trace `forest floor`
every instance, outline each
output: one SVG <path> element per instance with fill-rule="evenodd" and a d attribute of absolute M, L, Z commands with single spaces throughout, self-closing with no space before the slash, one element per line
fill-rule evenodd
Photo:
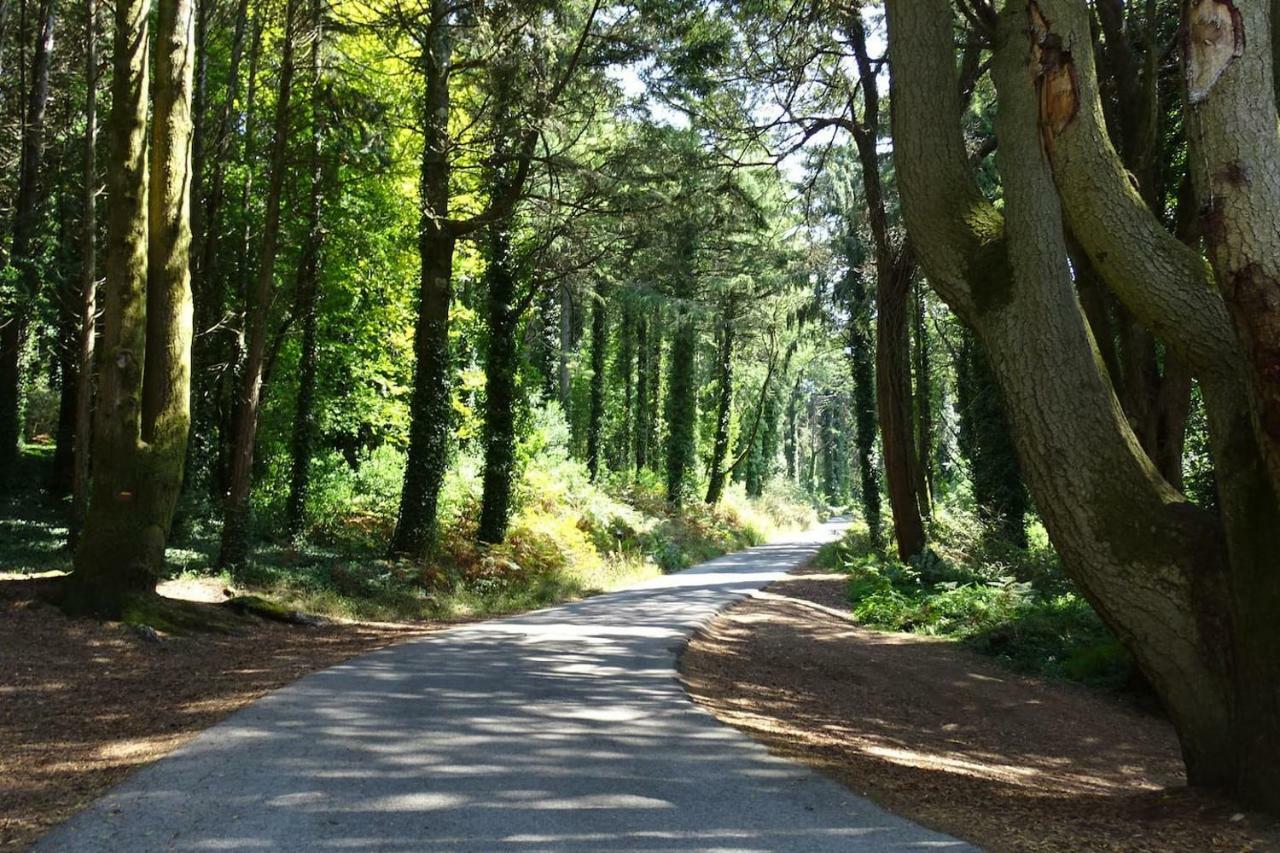
<path fill-rule="evenodd" d="M 1280 850 L 1280 826 L 1268 819 L 1241 813 L 1238 806 L 1186 788 L 1177 741 L 1169 724 L 1104 691 L 1070 683 L 1017 674 L 948 640 L 862 629 L 849 615 L 846 575 L 821 573 L 806 568 L 720 615 L 692 640 L 681 661 L 681 674 L 691 695 L 720 719 L 748 733 L 780 755 L 809 764 L 894 813 L 996 851 L 1123 850 L 1127 851 Z"/>
<path fill-rule="evenodd" d="M 340 623 L 305 627 L 251 619 L 240 633 L 158 638 L 121 624 L 69 618 L 37 597 L 41 580 L 0 580 L 0 813 L 0 850 L 19 850 L 142 765 L 163 756 L 235 710 L 309 672 L 444 626 L 440 624 Z M 162 586 L 161 592 L 176 598 L 206 602 L 221 601 L 221 591 L 204 582 L 178 581 Z"/>

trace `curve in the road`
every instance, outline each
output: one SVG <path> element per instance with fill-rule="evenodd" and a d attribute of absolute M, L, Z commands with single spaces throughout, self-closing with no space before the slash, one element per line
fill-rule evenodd
<path fill-rule="evenodd" d="M 814 772 L 779 758 L 691 703 L 676 676 L 676 657 L 690 634 L 719 610 L 798 566 L 840 531 L 836 523 L 625 590 L 511 618 L 460 627 L 384 649 L 320 671 L 245 708 L 160 761 L 145 768 L 42 840 L 36 849 L 51 851 L 528 851 L 872 851 L 969 847 L 896 817 Z"/>

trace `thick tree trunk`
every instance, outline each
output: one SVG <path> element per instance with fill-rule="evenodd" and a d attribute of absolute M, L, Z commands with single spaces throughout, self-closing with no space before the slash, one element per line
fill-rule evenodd
<path fill-rule="evenodd" d="M 1280 151 L 1274 83 L 1273 4 L 1268 0 L 1193 0 L 1186 5 L 1189 161 L 1200 209 L 1209 257 L 1245 357 L 1255 438 L 1270 473 L 1270 519 L 1252 519 L 1256 529 L 1243 531 L 1232 545 L 1251 548 L 1256 559 L 1236 562 L 1234 690 L 1238 765 L 1236 786 L 1245 800 L 1280 814 L 1280 667 L 1280 621 L 1280 585 L 1277 581 L 1276 497 L 1280 490 Z"/>
<path fill-rule="evenodd" d="M 445 226 L 449 203 L 449 68 L 451 47 L 446 2 L 432 0 L 433 39 L 422 58 L 424 85 L 423 119 L 425 129 L 419 192 L 421 209 L 419 229 L 420 285 L 418 313 L 415 326 L 415 375 L 410 407 L 409 445 L 398 519 L 390 550 L 393 555 L 424 557 L 435 542 L 439 493 L 447 467 L 451 426 L 451 370 L 448 336 L 454 238 Z"/>
<path fill-rule="evenodd" d="M 960 130 L 952 59 L 951 9 L 944 0 L 888 0 L 893 77 L 895 153 L 906 221 L 934 288 L 979 332 L 1008 404 L 1022 470 L 1064 566 L 1164 699 L 1178 730 L 1191 782 L 1258 792 L 1269 771 L 1256 767 L 1268 750 L 1265 727 L 1243 726 L 1237 673 L 1241 645 L 1274 645 L 1275 628 L 1244 622 L 1232 611 L 1228 585 L 1239 586 L 1238 568 L 1229 576 L 1221 530 L 1160 478 L 1140 448 L 1104 375 L 1074 294 L 1061 236 L 1060 210 L 1072 207 L 1063 189 L 1062 207 L 1040 145 L 1062 152 L 1063 131 L 1084 114 L 1070 85 L 1040 86 L 1055 97 L 1037 103 L 1036 78 L 1043 79 L 1044 57 L 1028 66 L 1026 34 L 1038 24 L 1021 5 L 1005 15 L 994 72 L 999 96 L 999 164 L 1006 194 L 1003 218 L 982 197 L 969 171 Z M 1199 292 L 1152 286 L 1144 310 L 1171 320 L 1165 339 L 1204 367 L 1206 380 L 1230 382 L 1215 350 L 1222 340 L 1187 334 L 1187 325 L 1213 318 L 1211 301 L 1198 313 L 1186 309 Z M 1225 517 L 1234 513 L 1232 493 L 1250 484 L 1237 459 L 1221 459 Z M 1253 493 L 1252 505 L 1264 520 L 1255 536 L 1265 540 L 1274 528 L 1274 502 Z M 1068 70 L 1052 82 L 1078 85 L 1089 76 Z M 1236 455 L 1248 455 L 1251 436 L 1237 433 Z M 1227 541 L 1236 543 L 1229 519 Z"/>
<path fill-rule="evenodd" d="M 76 426 L 74 438 L 72 496 L 69 526 L 69 545 L 76 546 L 88 506 L 94 387 L 94 358 L 96 339 L 97 291 L 95 253 L 96 229 L 96 204 L 98 184 L 96 163 L 98 66 L 96 25 L 98 0 L 86 0 L 86 53 L 85 57 L 86 91 L 83 182 L 83 215 L 81 224 L 80 247 L 81 254 L 77 384 L 76 391 Z"/>
<path fill-rule="evenodd" d="M 604 426 L 605 376 L 607 348 L 608 318 L 605 283 L 601 282 L 598 288 L 592 311 L 591 342 L 591 376 L 587 434 L 587 466 L 591 483 L 597 482 L 603 450 Z"/>
<path fill-rule="evenodd" d="M 705 502 L 710 505 L 718 504 L 723 494 L 727 472 L 724 467 L 725 457 L 729 449 L 730 427 L 733 393 L 733 351 L 735 334 L 733 301 L 729 298 L 726 302 L 719 338 L 716 367 L 716 407 L 711 459 L 709 465 L 709 479 Z"/>
<path fill-rule="evenodd" d="M 150 168 L 147 163 L 148 4 L 142 0 L 120 0 L 115 5 L 115 40 L 112 97 L 107 273 L 104 306 L 99 410 L 95 425 L 95 465 L 92 500 L 75 559 L 75 569 L 66 582 L 64 605 L 71 610 L 116 617 L 132 596 L 151 592 L 163 567 L 165 546 L 181 482 L 190 421 L 189 402 L 192 309 L 189 270 L 193 14 L 189 0 L 161 4 L 157 20 L 157 53 Z"/>
<path fill-rule="evenodd" d="M 262 225 L 262 242 L 255 283 L 246 303 L 248 334 L 238 409 L 236 415 L 229 484 L 218 561 L 220 568 L 241 569 L 250 557 L 249 499 L 252 486 L 254 449 L 258 423 L 267 350 L 268 324 L 273 292 L 280 229 L 281 207 L 290 135 L 290 108 L 295 68 L 294 56 L 299 0 L 289 0 L 286 7 L 285 29 L 271 151 L 265 215 Z"/>
<path fill-rule="evenodd" d="M 19 181 L 15 206 L 9 262 L 18 269 L 18 291 L 0 313 L 0 488 L 5 487 L 14 468 L 20 439 L 21 356 L 25 341 L 29 310 L 39 287 L 39 272 L 34 255 L 35 242 L 43 199 L 40 174 L 44 145 L 44 122 L 49 90 L 49 71 L 53 44 L 55 9 L 54 0 L 41 0 L 20 144 Z"/>

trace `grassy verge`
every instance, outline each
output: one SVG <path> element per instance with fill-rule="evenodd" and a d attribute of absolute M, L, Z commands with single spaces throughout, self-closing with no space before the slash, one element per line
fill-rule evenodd
<path fill-rule="evenodd" d="M 493 547 L 476 545 L 474 520 L 479 506 L 477 461 L 463 457 L 445 485 L 439 552 L 429 561 L 385 560 L 385 545 L 394 523 L 396 490 L 403 477 L 403 458 L 387 453 L 373 455 L 354 467 L 321 459 L 309 507 L 310 526 L 301 543 L 281 539 L 283 496 L 264 486 L 254 493 L 258 537 L 252 564 L 234 577 L 214 570 L 220 530 L 215 513 L 206 506 L 185 505 L 176 524 L 168 556 L 172 578 L 213 580 L 238 595 L 260 596 L 287 609 L 343 618 L 390 621 L 460 619 L 527 610 L 613 589 L 765 541 L 779 531 L 810 526 L 818 513 L 798 492 L 777 486 L 758 499 L 748 499 L 736 485 L 714 509 L 697 500 L 677 511 L 665 504 L 657 478 L 621 476 L 590 484 L 584 466 L 557 445 L 542 445 L 527 451 L 521 470 L 517 506 L 506 542 Z M 11 497 L 0 513 L 0 572 L 9 576 L 69 570 L 64 503 L 48 499 L 42 490 L 49 453 L 30 447 L 24 455 L 28 487 Z"/>
<path fill-rule="evenodd" d="M 953 510 L 936 519 L 930 551 L 909 563 L 903 563 L 870 546 L 865 527 L 855 525 L 844 540 L 825 547 L 817 558 L 819 565 L 849 575 L 849 598 L 855 619 L 871 627 L 951 638 L 1000 660 L 1017 670 L 1115 689 L 1141 689 L 1130 658 L 1063 573 L 1041 530 L 1033 530 L 1029 548 L 1022 549 L 985 538 L 976 520 Z"/>

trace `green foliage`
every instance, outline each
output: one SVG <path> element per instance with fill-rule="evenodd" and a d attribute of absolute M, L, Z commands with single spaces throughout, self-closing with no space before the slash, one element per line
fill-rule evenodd
<path fill-rule="evenodd" d="M 934 530 L 935 547 L 906 565 L 872 548 L 865 527 L 857 524 L 842 541 L 825 547 L 816 559 L 820 566 L 848 574 L 848 592 L 854 618 L 871 627 L 956 639 L 981 652 L 996 657 L 1018 670 L 1114 688 L 1130 686 L 1135 677 L 1131 659 L 1058 567 L 1056 557 L 1043 543 L 1024 550 L 993 541 L 977 518 L 948 510 Z"/>

